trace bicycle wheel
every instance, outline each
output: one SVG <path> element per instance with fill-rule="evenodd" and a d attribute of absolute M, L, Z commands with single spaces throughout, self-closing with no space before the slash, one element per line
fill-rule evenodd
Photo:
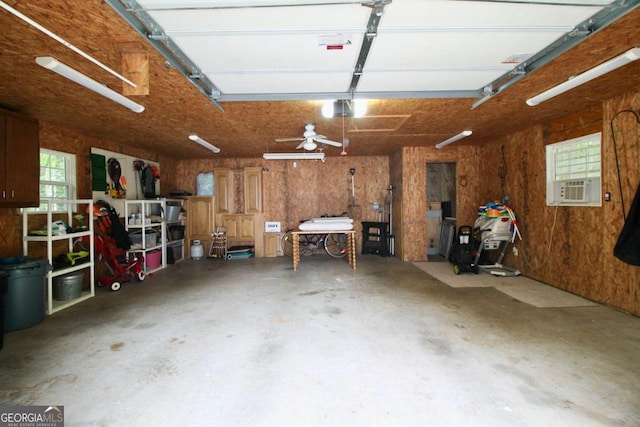
<path fill-rule="evenodd" d="M 281 245 L 283 253 L 287 256 L 292 257 L 293 253 L 293 236 L 291 232 L 291 230 L 289 230 L 284 233 L 281 239 Z"/>
<path fill-rule="evenodd" d="M 281 241 L 281 245 L 283 252 L 286 256 L 293 257 L 293 239 L 294 237 L 290 229 L 282 236 Z M 304 255 L 308 248 L 308 243 L 306 239 L 306 235 L 298 235 L 299 243 L 299 250 L 300 256 Z"/>
<path fill-rule="evenodd" d="M 347 255 L 347 235 L 343 233 L 330 233 L 332 234 L 327 234 L 324 240 L 324 246 L 327 253 L 332 257 L 337 258 L 341 258 Z"/>

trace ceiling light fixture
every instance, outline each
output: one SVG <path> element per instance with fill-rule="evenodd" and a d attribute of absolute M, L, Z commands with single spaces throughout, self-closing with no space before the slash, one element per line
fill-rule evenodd
<path fill-rule="evenodd" d="M 636 47 L 631 49 L 624 53 L 591 69 L 571 78 L 566 81 L 535 96 L 526 100 L 526 104 L 530 106 L 535 106 L 556 96 L 596 78 L 634 61 L 640 59 L 640 47 Z"/>
<path fill-rule="evenodd" d="M 128 108 L 134 112 L 139 113 L 144 111 L 145 107 L 112 90 L 99 82 L 94 80 L 87 76 L 49 56 L 36 58 L 36 63 L 41 66 L 54 72 L 119 104 Z"/>
<path fill-rule="evenodd" d="M 330 100 L 325 102 L 322 107 L 322 114 L 324 118 L 347 117 L 352 117 L 357 118 L 362 117 L 366 114 L 367 108 L 367 100 L 363 99 L 350 100 Z"/>
<path fill-rule="evenodd" d="M 199 137 L 198 135 L 193 134 L 189 136 L 189 139 L 197 143 L 215 153 L 219 153 L 220 149 L 207 141 Z"/>
<path fill-rule="evenodd" d="M 466 130 L 446 140 L 435 145 L 436 148 L 442 148 L 445 146 L 464 138 L 472 134 L 472 130 Z"/>
<path fill-rule="evenodd" d="M 325 153 L 264 153 L 262 157 L 266 160 L 318 160 L 325 161 Z"/>

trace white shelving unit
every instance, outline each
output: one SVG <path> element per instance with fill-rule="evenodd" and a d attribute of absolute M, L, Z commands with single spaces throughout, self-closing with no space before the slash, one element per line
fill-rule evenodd
<path fill-rule="evenodd" d="M 166 250 L 166 243 L 167 239 L 166 232 L 165 210 L 166 203 L 165 199 L 149 199 L 147 200 L 125 200 L 125 227 L 128 233 L 137 232 L 141 235 L 141 242 L 132 246 L 129 252 L 143 253 L 145 258 L 145 262 L 147 273 L 152 273 L 166 267 L 167 263 Z M 148 254 L 153 251 L 159 251 L 161 256 L 159 266 L 148 267 Z M 157 238 L 159 233 L 160 239 Z"/>
<path fill-rule="evenodd" d="M 167 252 L 172 251 L 175 263 L 179 262 L 185 259 L 185 239 L 184 234 L 186 226 L 186 220 L 184 215 L 179 214 L 177 219 L 172 219 L 169 214 L 171 210 L 170 206 L 174 206 L 183 210 L 185 202 L 185 199 L 165 199 L 165 209 L 167 221 L 166 220 L 167 228 L 167 239 L 166 250 Z M 170 231 L 171 231 L 172 226 L 178 226 L 182 227 L 183 233 L 181 239 L 173 239 Z"/>
<path fill-rule="evenodd" d="M 28 208 L 23 210 L 23 254 L 28 257 L 29 251 L 29 245 L 37 243 L 45 243 L 48 262 L 53 266 L 54 255 L 53 250 L 54 241 L 67 241 L 68 252 L 74 252 L 74 241 L 87 237 L 88 242 L 83 245 L 89 251 L 89 261 L 47 272 L 47 314 L 51 314 L 95 296 L 94 257 L 94 243 L 93 236 L 94 232 L 93 219 L 93 201 L 89 199 L 79 199 L 77 200 L 60 200 L 45 202 L 48 206 L 46 214 L 46 228 L 41 235 L 31 235 L 29 228 L 29 215 L 42 215 L 42 212 L 28 212 Z M 85 269 L 89 269 L 90 283 L 89 290 L 83 290 L 80 297 L 71 300 L 59 301 L 53 299 L 53 282 L 55 277 Z M 62 234 L 55 233 L 53 224 L 55 215 L 56 220 L 60 218 L 66 218 L 67 225 L 73 227 L 75 213 L 85 215 L 88 230 Z M 62 213 L 53 212 L 52 206 L 66 204 L 66 212 Z"/>

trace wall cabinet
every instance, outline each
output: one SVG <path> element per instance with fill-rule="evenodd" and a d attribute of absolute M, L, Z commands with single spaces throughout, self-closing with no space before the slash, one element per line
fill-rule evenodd
<path fill-rule="evenodd" d="M 271 232 L 267 233 L 264 233 L 264 257 L 275 257 L 283 255 L 282 251 L 281 246 L 282 233 L 276 233 Z"/>
<path fill-rule="evenodd" d="M 232 214 L 232 215 L 223 215 L 223 224 L 227 231 L 227 236 L 230 241 L 249 241 L 253 242 L 255 239 L 255 219 L 253 214 Z"/>
<path fill-rule="evenodd" d="M 39 205 L 39 129 L 37 120 L 8 112 L 0 111 L 0 207 L 33 207 Z"/>
<path fill-rule="evenodd" d="M 202 240 L 204 247 L 206 242 L 210 241 L 213 233 L 215 232 L 216 223 L 215 218 L 215 203 L 216 197 L 210 196 L 190 196 L 186 198 L 186 254 L 190 257 L 190 248 L 193 240 Z"/>
<path fill-rule="evenodd" d="M 214 188 L 216 203 L 215 211 L 219 214 L 230 214 L 235 212 L 234 205 L 233 175 L 230 169 L 224 168 L 214 168 Z"/>
<path fill-rule="evenodd" d="M 244 203 L 245 213 L 261 213 L 263 208 L 262 205 L 262 167 L 249 167 L 244 169 Z"/>
<path fill-rule="evenodd" d="M 255 257 L 264 257 L 264 242 L 263 233 L 264 223 L 262 214 L 230 214 L 222 216 L 222 224 L 226 229 L 229 246 L 238 245 L 250 244 L 254 245 Z"/>

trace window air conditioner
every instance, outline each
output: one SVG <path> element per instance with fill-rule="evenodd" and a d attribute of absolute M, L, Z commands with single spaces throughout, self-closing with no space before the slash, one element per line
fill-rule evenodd
<path fill-rule="evenodd" d="M 561 203 L 585 203 L 589 202 L 589 192 L 590 180 L 578 179 L 576 180 L 568 180 L 560 182 L 560 199 Z"/>

